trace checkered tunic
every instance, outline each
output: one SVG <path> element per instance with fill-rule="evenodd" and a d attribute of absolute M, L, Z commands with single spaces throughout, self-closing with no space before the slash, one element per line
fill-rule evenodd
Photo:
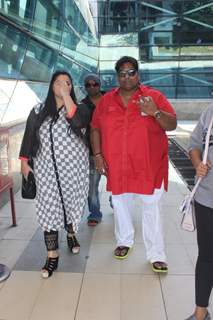
<path fill-rule="evenodd" d="M 63 107 L 59 112 L 59 117 L 56 123 L 54 123 L 52 129 L 53 141 L 53 145 L 56 161 L 66 214 L 67 224 L 72 224 L 75 232 L 76 232 L 83 213 L 88 193 L 88 181 L 89 170 L 88 149 L 80 138 L 75 135 L 72 131 L 68 133 L 69 125 L 65 117 L 65 110 Z M 64 213 L 56 179 L 56 176 L 51 153 L 50 127 L 51 119 L 47 118 L 41 126 L 39 131 L 40 141 L 39 149 L 34 160 L 34 171 L 37 189 L 36 200 L 36 208 L 38 221 L 43 230 L 58 230 L 64 227 Z M 36 114 L 39 112 L 39 107 L 35 107 Z"/>

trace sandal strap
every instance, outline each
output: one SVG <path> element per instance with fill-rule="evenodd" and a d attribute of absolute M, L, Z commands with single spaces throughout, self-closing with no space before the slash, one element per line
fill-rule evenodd
<path fill-rule="evenodd" d="M 80 247 L 80 245 L 77 239 L 74 234 L 72 235 L 67 235 L 67 240 L 68 246 L 70 249 L 71 250 L 75 247 Z"/>
<path fill-rule="evenodd" d="M 59 257 L 53 257 L 55 258 L 49 257 L 46 260 L 46 262 L 43 268 L 41 269 L 48 272 L 48 277 L 50 277 L 52 275 L 53 271 L 57 269 L 58 265 L 58 263 Z"/>

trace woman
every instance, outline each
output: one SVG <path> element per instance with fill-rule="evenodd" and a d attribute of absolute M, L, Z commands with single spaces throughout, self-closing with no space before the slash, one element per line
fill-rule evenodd
<path fill-rule="evenodd" d="M 78 253 L 81 248 L 75 236 L 84 208 L 88 193 L 88 176 L 89 172 L 88 149 L 84 141 L 83 131 L 90 121 L 90 110 L 83 104 L 77 105 L 71 76 L 66 71 L 57 71 L 52 77 L 45 103 L 35 106 L 29 114 L 20 152 L 21 166 L 21 172 L 27 180 L 29 172 L 33 170 L 35 177 L 37 190 L 36 199 L 36 211 L 39 224 L 44 232 L 44 238 L 47 251 L 47 259 L 42 271 L 42 277 L 47 278 L 51 276 L 53 271 L 57 269 L 59 256 L 57 251 L 58 247 L 58 231 L 64 227 L 67 232 L 67 240 L 68 246 L 72 253 Z M 33 168 L 28 164 L 30 158 L 33 158 Z"/>
<path fill-rule="evenodd" d="M 208 153 L 208 160 L 206 166 L 202 162 L 202 154 L 204 150 L 207 131 L 213 115 L 213 105 L 211 105 L 203 112 L 198 122 L 198 123 L 191 136 L 189 150 L 189 154 L 194 167 L 196 171 L 196 176 L 203 178 L 195 194 L 195 210 L 197 229 L 198 256 L 195 273 L 196 308 L 194 314 L 186 320 L 210 320 L 211 318 L 207 309 L 213 284 L 213 251 L 212 247 L 213 243 L 213 171 L 212 167 L 213 159 L 213 127 L 211 130 Z"/>

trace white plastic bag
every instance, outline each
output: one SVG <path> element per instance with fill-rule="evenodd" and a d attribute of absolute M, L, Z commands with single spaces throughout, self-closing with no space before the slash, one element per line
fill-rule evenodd
<path fill-rule="evenodd" d="M 190 196 L 192 195 L 187 195 L 184 200 L 180 208 L 180 211 L 182 214 L 181 226 L 183 230 L 192 232 L 195 231 L 196 227 L 195 211 L 194 206 L 194 199 Z"/>

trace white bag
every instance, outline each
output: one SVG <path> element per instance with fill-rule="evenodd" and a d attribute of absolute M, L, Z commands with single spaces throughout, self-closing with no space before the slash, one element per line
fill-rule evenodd
<path fill-rule="evenodd" d="M 181 226 L 183 230 L 190 231 L 194 231 L 196 228 L 195 210 L 194 207 L 194 196 L 197 189 L 202 178 L 200 177 L 199 177 L 193 189 L 190 194 L 186 196 L 180 208 L 180 211 L 183 215 L 181 222 Z M 202 162 L 206 165 L 207 159 L 208 151 L 210 135 L 212 126 L 213 124 L 213 115 L 212 118 L 208 128 L 205 144 L 205 146 L 203 158 Z"/>
<path fill-rule="evenodd" d="M 195 231 L 196 227 L 196 223 L 194 205 L 194 199 L 191 198 L 191 195 L 187 195 L 184 200 L 180 208 L 180 210 L 183 215 L 181 222 L 181 226 L 183 230 L 192 232 Z"/>

